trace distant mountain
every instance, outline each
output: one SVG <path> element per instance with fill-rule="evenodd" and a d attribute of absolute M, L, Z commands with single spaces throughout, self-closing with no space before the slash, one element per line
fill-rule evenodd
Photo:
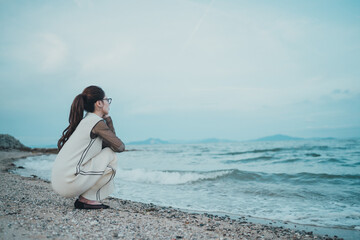
<path fill-rule="evenodd" d="M 143 141 L 136 141 L 127 143 L 127 144 L 132 145 L 146 145 L 163 144 L 170 144 L 168 143 L 170 142 L 159 139 L 154 138 L 150 138 L 148 139 L 147 139 Z"/>
<path fill-rule="evenodd" d="M 244 142 L 242 141 L 238 141 L 226 139 L 212 138 L 203 139 L 197 140 L 178 140 L 174 139 L 170 140 L 164 140 L 157 138 L 151 138 L 141 141 L 135 141 L 126 143 L 126 144 L 133 145 L 149 145 L 170 144 L 196 144 L 217 143 L 229 143 Z M 277 135 L 273 135 L 260 138 L 252 140 L 246 140 L 249 141 L 286 141 L 307 140 L 333 140 L 337 138 L 328 137 L 324 138 L 303 138 L 288 136 L 289 135 L 275 134 Z"/>
<path fill-rule="evenodd" d="M 225 139 L 211 138 L 207 138 L 209 139 L 198 140 L 200 141 L 194 141 L 194 143 L 226 143 L 235 142 L 237 141 Z"/>
<path fill-rule="evenodd" d="M 277 134 L 278 135 L 274 135 L 261 138 L 253 140 L 254 141 L 281 141 L 298 140 L 304 140 L 304 138 L 301 138 L 293 137 L 285 135 Z"/>

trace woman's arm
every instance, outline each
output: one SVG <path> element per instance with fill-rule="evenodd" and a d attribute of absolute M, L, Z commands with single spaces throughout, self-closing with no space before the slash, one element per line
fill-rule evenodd
<path fill-rule="evenodd" d="M 106 122 L 107 125 L 114 134 L 116 135 L 116 134 L 113 124 L 112 120 L 110 116 L 105 116 L 107 117 L 103 117 Z"/>
<path fill-rule="evenodd" d="M 103 148 L 108 147 L 110 147 L 113 151 L 117 152 L 121 152 L 125 150 L 125 146 L 123 142 L 115 135 L 115 130 L 112 123 L 111 117 L 107 117 L 106 119 L 105 117 L 106 124 L 104 121 L 100 121 L 96 124 L 92 130 L 91 135 L 92 138 L 99 136 L 103 139 Z"/>

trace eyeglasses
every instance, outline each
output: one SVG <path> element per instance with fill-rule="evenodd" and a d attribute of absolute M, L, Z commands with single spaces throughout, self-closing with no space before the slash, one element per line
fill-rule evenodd
<path fill-rule="evenodd" d="M 110 105 L 112 101 L 112 98 L 104 98 L 103 100 L 109 101 L 108 102 Z"/>

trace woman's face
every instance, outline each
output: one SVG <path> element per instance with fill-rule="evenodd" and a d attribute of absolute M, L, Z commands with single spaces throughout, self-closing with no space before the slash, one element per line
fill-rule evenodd
<path fill-rule="evenodd" d="M 99 116 L 104 116 L 109 114 L 110 107 L 110 103 L 111 99 L 110 99 L 105 96 L 102 100 L 98 100 L 95 104 L 95 112 L 98 112 L 99 114 Z"/>
<path fill-rule="evenodd" d="M 106 95 L 105 97 L 102 102 L 103 102 L 103 106 L 102 109 L 104 115 L 108 115 L 110 110 L 110 104 L 108 99 Z"/>

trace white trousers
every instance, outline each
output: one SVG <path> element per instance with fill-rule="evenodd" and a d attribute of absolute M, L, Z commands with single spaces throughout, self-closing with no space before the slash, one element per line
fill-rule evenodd
<path fill-rule="evenodd" d="M 104 148 L 100 153 L 83 165 L 81 167 L 81 171 L 75 180 L 76 184 L 79 188 L 79 195 L 80 195 L 90 200 L 94 200 L 99 201 L 104 199 L 112 193 L 114 189 L 114 184 L 113 179 L 115 175 L 117 167 L 117 158 L 116 153 L 109 148 Z"/>

